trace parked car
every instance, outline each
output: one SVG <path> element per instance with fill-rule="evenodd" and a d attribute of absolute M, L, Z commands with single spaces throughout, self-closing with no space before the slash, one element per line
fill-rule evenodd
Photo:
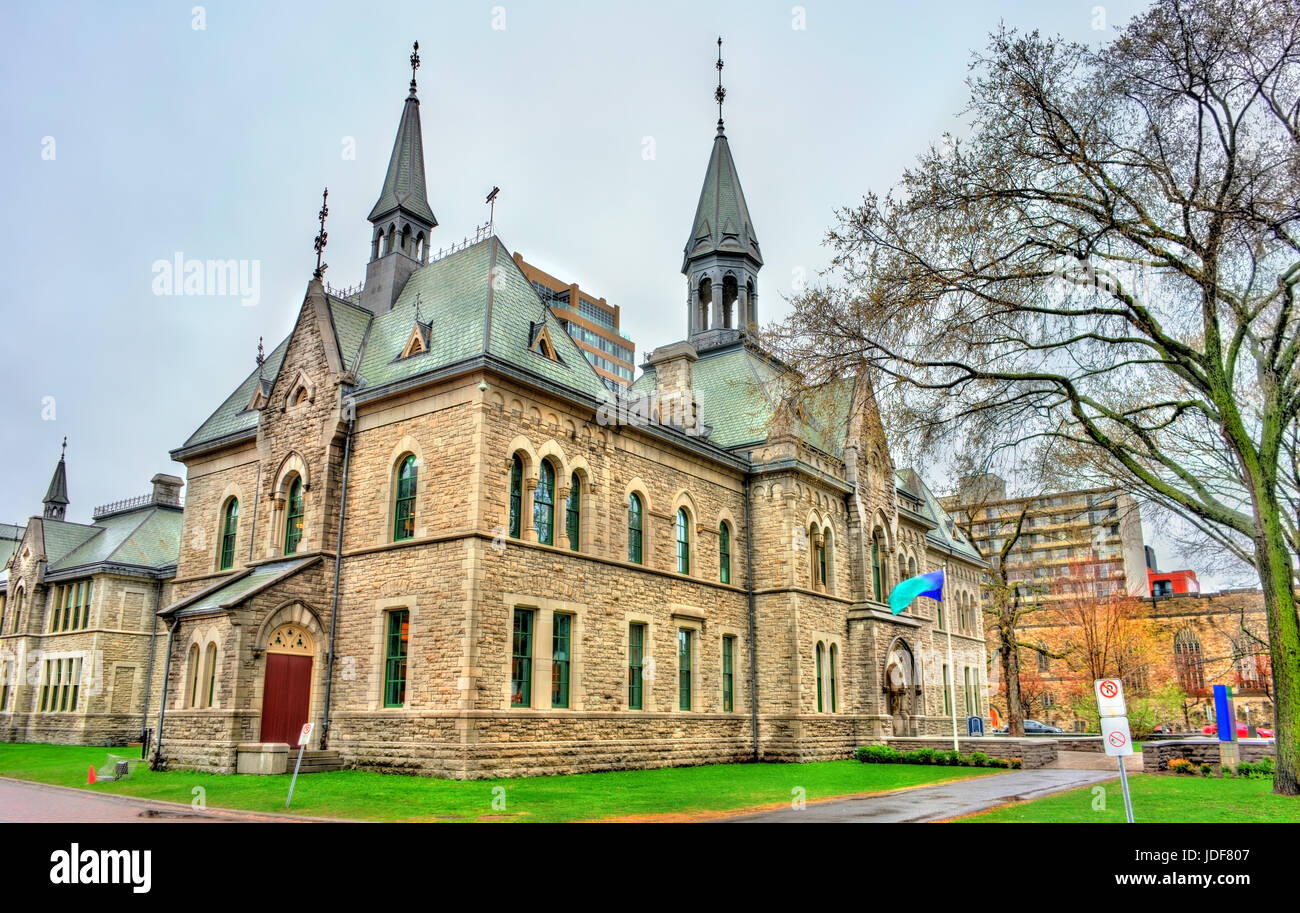
<path fill-rule="evenodd" d="M 1024 730 L 1026 735 L 1051 734 L 1059 734 L 1065 732 L 1061 728 L 1044 724 L 1037 720 L 1026 719 L 1024 722 Z"/>
<path fill-rule="evenodd" d="M 1238 722 L 1236 727 L 1237 731 L 1237 738 L 1240 739 L 1249 737 L 1247 727 L 1244 723 Z M 1256 731 L 1257 737 L 1264 738 L 1274 738 L 1274 730 L 1257 727 Z M 1208 735 L 1217 735 L 1218 731 L 1217 724 L 1211 724 L 1204 727 L 1202 733 Z"/>

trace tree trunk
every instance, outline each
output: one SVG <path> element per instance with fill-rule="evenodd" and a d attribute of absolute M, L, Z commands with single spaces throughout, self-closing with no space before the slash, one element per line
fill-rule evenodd
<path fill-rule="evenodd" d="M 1256 499 L 1256 515 L 1260 530 L 1256 538 L 1256 558 L 1262 586 L 1269 633 L 1271 659 L 1274 673 L 1276 767 L 1273 790 L 1276 795 L 1300 796 L 1300 783 L 1297 776 L 1297 763 L 1300 755 L 1295 724 L 1295 714 L 1300 705 L 1300 625 L 1298 621 L 1291 558 L 1282 530 L 1277 503 Z"/>
<path fill-rule="evenodd" d="M 1007 731 L 1009 736 L 1023 737 L 1024 733 L 1023 724 L 1023 711 L 1021 705 L 1018 653 L 1016 645 L 1016 631 L 1003 629 L 1004 639 L 1002 647 L 1002 664 L 1007 696 Z"/>

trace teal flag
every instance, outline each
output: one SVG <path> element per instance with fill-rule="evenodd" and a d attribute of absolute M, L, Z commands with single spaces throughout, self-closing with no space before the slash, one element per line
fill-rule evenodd
<path fill-rule="evenodd" d="M 939 600 L 943 599 L 944 571 L 941 569 L 902 581 L 893 588 L 888 597 L 891 614 L 897 615 L 904 611 L 918 596 L 925 596 Z"/>

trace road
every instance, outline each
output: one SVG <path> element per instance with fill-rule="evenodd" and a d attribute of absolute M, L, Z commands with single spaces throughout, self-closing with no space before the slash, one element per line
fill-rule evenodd
<path fill-rule="evenodd" d="M 807 804 L 802 810 L 792 808 L 725 819 L 732 822 L 870 823 L 897 823 L 934 821 L 970 814 L 1012 801 L 1037 798 L 1048 794 L 1117 778 L 1117 771 L 1038 769 L 1011 772 L 949 783 L 904 790 L 886 794 Z"/>
<path fill-rule="evenodd" d="M 0 822 L 59 823 L 147 823 L 180 822 L 203 823 L 240 821 L 249 822 L 287 822 L 312 820 L 300 817 L 219 809 L 197 810 L 184 804 L 100 794 L 85 790 L 0 778 Z"/>

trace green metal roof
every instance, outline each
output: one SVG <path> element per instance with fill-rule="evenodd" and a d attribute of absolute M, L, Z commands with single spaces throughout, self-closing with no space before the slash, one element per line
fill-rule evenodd
<path fill-rule="evenodd" d="M 716 251 L 748 254 L 759 266 L 763 262 L 755 233 L 726 136 L 720 127 L 715 139 L 692 226 L 691 234 L 685 245 L 683 271 L 687 260 Z"/>
<path fill-rule="evenodd" d="M 100 532 L 100 527 L 44 518 L 41 522 L 44 536 L 43 545 L 46 557 L 51 566 Z"/>
<path fill-rule="evenodd" d="M 926 536 L 928 541 L 978 564 L 986 564 L 983 557 L 940 504 L 937 498 L 915 471 L 897 471 L 896 476 L 896 486 L 923 501 L 923 514 L 935 524 L 935 529 L 927 531 Z"/>
<path fill-rule="evenodd" d="M 227 436 L 242 431 L 253 430 L 258 426 L 259 412 L 246 409 L 251 400 L 260 373 L 254 369 L 221 405 L 187 440 L 182 447 L 188 447 Z M 264 378 L 271 381 L 277 376 L 288 346 L 289 337 L 285 337 L 265 359 L 261 373 Z"/>
<path fill-rule="evenodd" d="M 232 607 L 252 595 L 280 581 L 321 560 L 320 555 L 288 559 L 257 566 L 250 571 L 243 572 L 232 579 L 201 591 L 162 610 L 159 614 L 168 615 L 178 612 L 185 615 L 206 613 Z"/>
<path fill-rule="evenodd" d="M 157 571 L 175 566 L 179 559 L 182 514 L 179 510 L 151 507 L 104 517 L 89 526 L 59 521 L 43 520 L 48 561 L 46 574 L 53 577 L 63 571 L 107 564 L 124 565 Z M 62 545 L 79 538 L 79 542 L 72 549 L 65 549 L 56 557 L 51 548 L 52 539 Z"/>

